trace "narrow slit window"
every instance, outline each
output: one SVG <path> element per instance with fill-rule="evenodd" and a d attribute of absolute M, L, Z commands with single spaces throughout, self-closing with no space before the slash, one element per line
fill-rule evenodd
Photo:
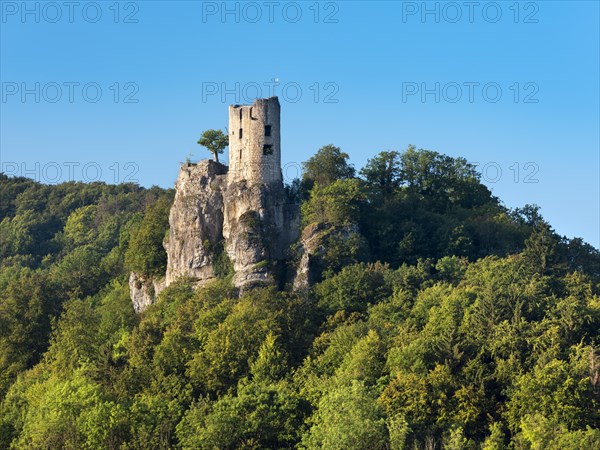
<path fill-rule="evenodd" d="M 265 144 L 263 147 L 263 155 L 272 155 L 273 153 L 273 146 L 269 144 Z"/>
<path fill-rule="evenodd" d="M 243 118 L 242 113 L 243 115 L 243 111 L 240 107 L 239 114 L 240 123 L 241 123 Z"/>
<path fill-rule="evenodd" d="M 265 125 L 265 136 L 271 136 L 271 125 Z"/>
<path fill-rule="evenodd" d="M 242 139 L 243 135 L 243 130 L 241 127 L 239 130 L 239 139 Z"/>

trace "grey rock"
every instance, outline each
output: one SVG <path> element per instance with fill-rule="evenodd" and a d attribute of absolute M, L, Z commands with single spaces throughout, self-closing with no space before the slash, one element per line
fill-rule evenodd
<path fill-rule="evenodd" d="M 166 285 L 164 277 L 160 278 L 145 277 L 134 272 L 131 272 L 129 282 L 130 293 L 134 309 L 138 313 L 142 312 L 147 309 L 150 305 L 155 303 L 160 292 L 164 289 Z"/>

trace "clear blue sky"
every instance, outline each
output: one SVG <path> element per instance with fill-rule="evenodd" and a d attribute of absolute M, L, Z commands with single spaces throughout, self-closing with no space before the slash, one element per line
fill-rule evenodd
<path fill-rule="evenodd" d="M 560 235 L 580 236 L 599 248 L 599 2 L 478 2 L 472 7 L 458 2 L 384 2 L 280 2 L 228 3 L 224 12 L 222 2 L 80 2 L 72 7 L 62 2 L 28 2 L 24 12 L 23 3 L 2 1 L 1 42 L 1 169 L 47 181 L 98 178 L 108 182 L 133 178 L 143 185 L 174 186 L 179 164 L 192 151 L 194 160 L 209 156 L 196 142 L 202 130 L 227 126 L 227 105 L 255 96 L 260 85 L 263 97 L 269 94 L 268 83 L 275 78 L 282 107 L 282 158 L 291 169 L 326 144 L 332 143 L 345 149 L 358 169 L 379 150 L 404 150 L 409 144 L 478 162 L 486 171 L 486 183 L 510 208 L 535 202 Z"/>

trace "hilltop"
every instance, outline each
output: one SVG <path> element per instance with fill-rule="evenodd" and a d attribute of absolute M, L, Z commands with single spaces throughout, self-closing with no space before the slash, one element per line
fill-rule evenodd
<path fill-rule="evenodd" d="M 210 263 L 198 272 L 210 274 L 202 284 L 197 276 L 177 276 L 138 314 L 132 306 L 129 282 L 131 271 L 148 279 L 167 275 L 170 263 L 164 244 L 173 245 L 169 216 L 176 202 L 176 190 L 123 185 L 68 183 L 50 186 L 22 178 L 0 178 L 0 448 L 183 448 L 329 448 L 382 449 L 391 448 L 580 449 L 600 446 L 598 330 L 600 326 L 600 252 L 580 239 L 559 237 L 534 205 L 509 210 L 481 183 L 479 174 L 466 160 L 412 147 L 403 152 L 380 152 L 357 172 L 341 149 L 328 144 L 305 163 L 303 178 L 281 187 L 282 203 L 298 209 L 298 236 L 283 259 L 266 258 L 270 265 L 249 261 L 253 273 L 269 273 L 268 282 L 243 289 L 234 263 L 218 235 L 210 246 Z M 203 171 L 211 162 L 183 166 L 182 171 Z M 261 223 L 248 216 L 242 236 Z"/>

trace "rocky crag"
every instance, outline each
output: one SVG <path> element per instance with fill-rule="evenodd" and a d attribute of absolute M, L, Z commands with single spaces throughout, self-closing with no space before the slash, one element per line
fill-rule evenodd
<path fill-rule="evenodd" d="M 277 97 L 259 99 L 251 105 L 230 105 L 229 110 L 229 167 L 218 162 L 207 160 L 195 164 L 187 163 L 182 166 L 176 184 L 176 193 L 169 217 L 169 232 L 164 244 L 168 260 L 164 279 L 153 279 L 132 273 L 130 279 L 131 298 L 137 311 L 142 311 L 155 300 L 160 291 L 178 279 L 185 278 L 199 287 L 229 271 L 233 273 L 232 282 L 240 292 L 256 286 L 281 285 L 286 281 L 285 269 L 290 258 L 290 245 L 298 239 L 300 223 L 298 206 L 288 200 L 282 181 L 280 139 L 280 107 Z"/>
<path fill-rule="evenodd" d="M 218 276 L 229 262 L 233 269 L 233 284 L 241 289 L 263 284 L 272 284 L 278 281 L 275 272 L 277 264 L 288 259 L 287 249 L 298 236 L 299 218 L 297 205 L 289 202 L 282 184 L 264 183 L 249 185 L 246 181 L 228 182 L 227 167 L 214 161 L 203 161 L 195 165 L 189 164 L 182 167 L 176 186 L 176 193 L 169 220 L 170 228 L 168 238 L 165 243 L 168 259 L 166 277 L 166 286 L 184 275 L 199 286 Z"/>

